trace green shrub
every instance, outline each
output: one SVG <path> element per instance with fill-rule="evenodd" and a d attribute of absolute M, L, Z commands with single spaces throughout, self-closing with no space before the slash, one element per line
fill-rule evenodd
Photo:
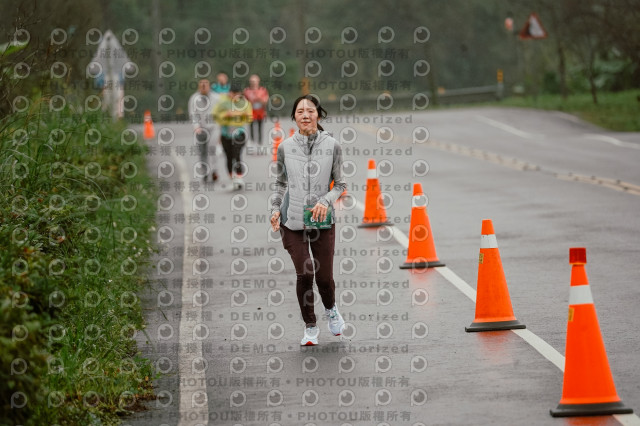
<path fill-rule="evenodd" d="M 145 281 L 145 270 L 151 252 L 150 231 L 154 224 L 155 189 L 146 173 L 144 144 L 132 139 L 129 129 L 97 112 L 85 113 L 68 107 L 61 111 L 50 112 L 46 100 L 34 103 L 30 110 L 7 117 L 0 124 L 0 189 L 5 195 L 0 201 L 0 238 L 8 243 L 0 255 L 0 316 L 3 326 L 0 335 L 0 351 L 4 365 L 29 366 L 23 374 L 1 373 L 0 396 L 3 401 L 3 417 L 22 424 L 79 423 L 108 422 L 132 407 L 139 398 L 149 397 L 152 371 L 148 361 L 139 357 L 131 334 L 144 328 L 137 292 Z M 10 405 L 11 399 L 20 397 L 28 403 Z M 29 335 L 23 341 L 15 336 L 26 329 Z"/>

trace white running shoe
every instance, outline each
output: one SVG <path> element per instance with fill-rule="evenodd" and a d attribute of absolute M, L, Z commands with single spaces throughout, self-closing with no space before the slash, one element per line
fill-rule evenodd
<path fill-rule="evenodd" d="M 240 177 L 237 176 L 232 179 L 233 189 L 236 190 L 240 190 L 244 189 L 245 185 L 244 180 Z"/>
<path fill-rule="evenodd" d="M 318 344 L 319 328 L 316 326 L 312 327 L 305 327 L 304 335 L 301 341 L 301 346 L 312 346 Z"/>
<path fill-rule="evenodd" d="M 325 309 L 325 314 L 329 317 L 328 326 L 329 330 L 334 336 L 338 336 L 342 334 L 343 329 L 345 325 L 345 323 L 341 315 L 338 310 L 336 304 L 330 309 Z"/>

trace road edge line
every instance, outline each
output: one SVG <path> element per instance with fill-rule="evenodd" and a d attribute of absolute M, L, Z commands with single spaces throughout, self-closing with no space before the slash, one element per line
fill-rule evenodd
<path fill-rule="evenodd" d="M 203 340 L 193 340 L 193 331 L 198 319 L 202 318 L 202 305 L 194 306 L 196 320 L 186 320 L 187 316 L 183 315 L 186 304 L 193 303 L 195 292 L 200 291 L 201 282 L 198 280 L 199 285 L 195 288 L 186 287 L 186 275 L 189 270 L 188 263 L 189 256 L 186 250 L 189 245 L 189 237 L 192 233 L 189 221 L 184 221 L 184 246 L 182 274 L 180 319 L 179 326 L 178 372 L 179 382 L 179 419 L 178 426 L 208 425 L 209 413 L 207 388 L 206 379 L 202 380 L 201 375 L 193 372 L 193 361 L 198 358 L 203 358 Z M 192 180 L 187 171 L 186 163 L 182 157 L 177 156 L 176 161 L 180 177 L 184 183 Z M 198 408 L 194 407 L 193 398 L 199 392 L 204 392 L 205 403 Z M 188 191 L 182 191 L 183 212 L 185 213 L 190 203 L 188 197 Z M 180 355 L 180 350 L 188 345 L 196 345 L 195 352 L 186 352 Z M 188 415 L 195 410 L 198 414 L 198 419 L 205 419 L 204 422 L 200 420 L 190 420 Z"/>

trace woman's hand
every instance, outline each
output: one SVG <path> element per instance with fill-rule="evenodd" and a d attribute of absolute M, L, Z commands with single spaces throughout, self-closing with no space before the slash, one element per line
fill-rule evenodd
<path fill-rule="evenodd" d="M 313 221 L 322 222 L 326 219 L 328 208 L 328 207 L 323 204 L 319 202 L 311 209 Z"/>
<path fill-rule="evenodd" d="M 270 220 L 273 232 L 274 231 L 275 232 L 279 230 L 280 228 L 280 223 L 279 219 L 280 217 L 280 213 L 281 212 L 277 211 L 273 213 Z"/>

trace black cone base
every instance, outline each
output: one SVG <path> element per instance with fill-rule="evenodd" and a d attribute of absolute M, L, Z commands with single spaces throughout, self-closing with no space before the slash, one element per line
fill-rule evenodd
<path fill-rule="evenodd" d="M 365 222 L 356 226 L 359 228 L 368 228 L 386 226 L 393 226 L 393 224 L 392 223 L 387 221 L 388 222 Z"/>
<path fill-rule="evenodd" d="M 465 332 L 495 331 L 515 329 L 523 329 L 527 327 L 518 320 L 512 320 L 510 321 L 488 322 L 473 322 L 469 327 L 465 327 Z"/>
<path fill-rule="evenodd" d="M 559 404 L 556 409 L 551 409 L 550 412 L 551 416 L 556 417 L 592 416 L 619 414 L 629 414 L 633 413 L 633 409 L 626 407 L 620 400 L 619 402 L 605 403 L 581 404 Z"/>
<path fill-rule="evenodd" d="M 437 261 L 427 262 L 412 262 L 414 263 L 405 262 L 404 264 L 400 265 L 400 269 L 424 269 L 428 268 L 445 266 L 446 265 L 438 260 Z"/>

